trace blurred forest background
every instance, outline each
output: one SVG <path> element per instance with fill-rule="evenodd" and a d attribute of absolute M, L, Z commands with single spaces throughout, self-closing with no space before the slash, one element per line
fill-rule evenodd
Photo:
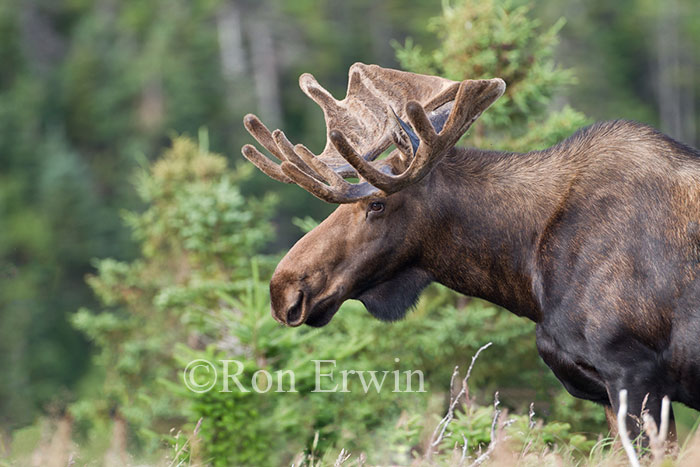
<path fill-rule="evenodd" d="M 318 151 L 325 141 L 322 113 L 297 87 L 298 75 L 309 71 L 338 97 L 344 95 L 349 65 L 357 61 L 462 79 L 501 76 L 509 91 L 462 144 L 517 150 L 539 149 L 562 139 L 579 127 L 596 120 L 622 118 L 645 122 L 696 148 L 700 138 L 700 82 L 695 78 L 700 62 L 700 12 L 694 0 L 547 1 L 497 0 L 276 1 L 272 0 L 0 0 L 0 453 L 46 437 L 52 420 L 70 420 L 73 440 L 100 455 L 114 444 L 114 423 L 122 423 L 129 452 L 156 452 L 171 428 L 192 427 L 202 418 L 203 457 L 245 464 L 288 462 L 292 454 L 309 448 L 317 431 L 322 448 L 346 447 L 368 450 L 387 439 L 404 448 L 376 460 L 411 455 L 426 430 L 419 420 L 442 413 L 453 365 L 465 365 L 477 347 L 494 340 L 471 380 L 480 401 L 488 404 L 497 388 L 505 405 L 520 410 L 532 401 L 541 417 L 572 424 L 558 431 L 602 431 L 602 412 L 568 396 L 536 355 L 532 325 L 484 303 L 458 297 L 439 287 L 431 288 L 409 319 L 395 325 L 376 323 L 355 303 L 349 303 L 326 329 L 282 330 L 270 318 L 266 282 L 277 259 L 311 226 L 334 209 L 294 186 L 284 186 L 253 170 L 240 154 L 241 145 L 252 141 L 241 124 L 244 113 L 255 112 L 270 128 L 282 127 L 290 138 Z M 181 370 L 190 358 L 246 358 L 246 370 L 301 368 L 312 358 L 343 359 L 346 368 L 385 369 L 400 357 L 403 369 L 423 369 L 429 385 L 429 395 L 286 395 L 283 403 L 270 398 L 213 394 L 196 397 L 181 386 Z M 272 442 L 288 445 L 272 458 L 265 452 Z"/>

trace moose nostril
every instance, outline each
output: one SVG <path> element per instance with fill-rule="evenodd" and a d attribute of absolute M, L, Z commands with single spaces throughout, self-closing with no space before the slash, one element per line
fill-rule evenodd
<path fill-rule="evenodd" d="M 292 326 L 300 324 L 301 314 L 302 316 L 302 310 L 303 292 L 299 291 L 296 301 L 291 305 L 287 311 L 287 324 Z"/>

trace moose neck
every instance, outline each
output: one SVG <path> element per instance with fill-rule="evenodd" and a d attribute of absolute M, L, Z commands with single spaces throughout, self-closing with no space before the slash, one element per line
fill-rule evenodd
<path fill-rule="evenodd" d="M 566 168 L 567 163 L 555 149 L 524 154 L 506 153 L 473 149 L 455 148 L 435 170 L 428 183 L 428 189 L 439 195 L 433 198 L 438 203 L 432 207 L 437 214 L 430 219 L 436 224 L 429 231 L 438 233 L 428 240 L 423 257 L 424 266 L 435 280 L 463 294 L 482 298 L 501 306 L 520 316 L 525 316 L 536 322 L 540 321 L 541 314 L 537 299 L 537 250 L 545 227 L 554 214 L 570 185 L 573 171 Z"/>

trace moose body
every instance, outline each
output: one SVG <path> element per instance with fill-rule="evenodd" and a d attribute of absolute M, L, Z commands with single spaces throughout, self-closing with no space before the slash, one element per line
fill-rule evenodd
<path fill-rule="evenodd" d="M 453 147 L 454 143 L 483 110 L 504 92 L 501 80 L 462 81 L 446 103 L 435 99 L 430 115 L 412 101 L 404 105 L 412 127 L 397 116 L 391 139 L 398 148 L 397 155 L 369 166 L 377 147 L 358 157 L 342 133 L 329 125 L 329 143 L 356 171 L 360 184 L 344 184 L 332 174 L 343 174 L 340 162 L 327 157 L 324 167 L 302 146 L 292 147 L 280 131 L 271 134 L 253 115 L 246 118 L 246 127 L 267 148 L 283 161 L 281 167 L 266 165 L 251 145 L 243 153 L 265 172 L 283 181 L 281 173 L 322 199 L 342 205 L 290 250 L 277 267 L 270 284 L 273 317 L 287 325 L 326 325 L 345 299 L 358 298 L 375 317 L 389 321 L 401 319 L 430 282 L 436 281 L 463 294 L 486 299 L 536 323 L 537 351 L 572 395 L 605 405 L 609 414 L 617 410 L 619 390 L 628 390 L 630 413 L 638 415 L 645 406 L 658 423 L 662 397 L 666 396 L 700 411 L 700 153 L 645 125 L 625 121 L 603 122 L 584 129 L 550 149 L 522 154 Z M 437 79 L 355 64 L 355 80 L 373 80 L 373 84 L 397 78 Z M 305 91 L 324 107 L 327 123 L 333 119 L 324 95 L 307 85 Z M 345 102 L 350 102 L 354 74 L 351 68 L 351 84 Z"/>

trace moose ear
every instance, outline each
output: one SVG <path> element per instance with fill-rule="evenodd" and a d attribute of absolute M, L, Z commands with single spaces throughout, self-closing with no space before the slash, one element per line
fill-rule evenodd
<path fill-rule="evenodd" d="M 420 140 L 408 123 L 402 120 L 396 113 L 392 107 L 390 107 L 392 113 L 395 119 L 398 124 L 398 126 L 408 138 L 408 143 L 410 143 L 411 155 L 415 155 L 420 143 Z M 399 134 L 394 133 L 393 137 L 394 141 L 397 146 L 407 146 Z M 407 148 L 401 148 L 405 151 Z"/>

